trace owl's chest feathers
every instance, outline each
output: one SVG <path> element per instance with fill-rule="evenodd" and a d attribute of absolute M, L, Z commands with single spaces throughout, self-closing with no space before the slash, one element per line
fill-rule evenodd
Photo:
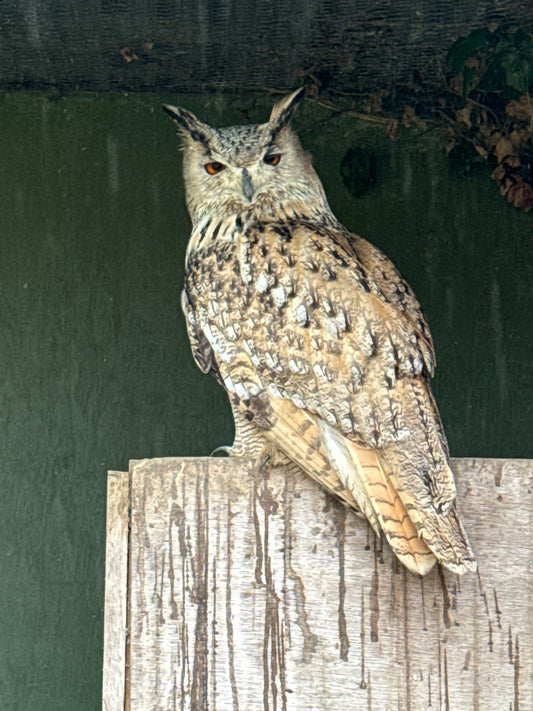
<path fill-rule="evenodd" d="M 335 241 L 343 239 L 332 220 L 301 214 L 279 216 L 275 219 L 255 216 L 238 216 L 205 226 L 198 225 L 188 250 L 186 274 L 186 292 L 199 324 L 204 328 L 222 328 L 233 341 L 241 324 L 259 338 L 270 336 L 274 342 L 281 336 L 290 347 L 300 349 L 315 334 L 318 338 L 316 348 L 322 342 L 317 335 L 323 327 L 330 342 L 328 349 L 332 356 L 340 355 L 341 348 L 340 336 L 350 329 L 347 284 L 351 281 L 349 264 L 343 256 L 342 247 Z"/>
<path fill-rule="evenodd" d="M 230 282 L 235 285 L 237 280 L 244 288 L 256 282 L 254 292 L 265 293 L 268 281 L 268 287 L 272 286 L 276 271 L 289 272 L 305 255 L 308 246 L 315 252 L 321 249 L 319 239 L 312 245 L 302 244 L 300 240 L 293 240 L 293 236 L 299 225 L 313 225 L 319 238 L 322 227 L 330 229 L 338 225 L 333 215 L 314 215 L 311 211 L 301 209 L 299 205 L 281 210 L 262 210 L 229 214 L 221 219 L 208 216 L 196 222 L 187 248 L 186 263 L 186 274 L 188 285 L 196 287 L 205 292 L 206 288 L 216 292 L 219 278 L 223 279 L 228 287 Z"/>

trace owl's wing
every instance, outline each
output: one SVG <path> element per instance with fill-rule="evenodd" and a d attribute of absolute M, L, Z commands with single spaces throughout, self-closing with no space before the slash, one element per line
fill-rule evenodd
<path fill-rule="evenodd" d="M 364 241 L 330 225 L 316 225 L 301 219 L 280 224 L 262 225 L 246 233 L 246 243 L 237 248 L 235 270 L 245 278 L 232 280 L 232 286 L 207 304 L 195 303 L 195 319 L 214 353 L 224 386 L 271 439 L 306 469 L 293 443 L 282 441 L 284 434 L 293 438 L 296 415 L 289 410 L 305 411 L 315 428 L 304 443 L 320 447 L 369 520 L 383 529 L 396 551 L 409 544 L 414 529 L 445 565 L 460 572 L 473 558 L 454 510 L 455 486 L 449 465 L 446 441 L 427 380 L 434 364 L 432 343 L 418 303 L 387 258 Z M 427 564 L 409 566 L 425 573 Z M 414 559 L 418 552 L 410 550 L 409 555 Z M 282 429 L 275 424 L 284 419 Z"/>
<path fill-rule="evenodd" d="M 217 364 L 217 361 L 212 347 L 208 339 L 199 325 L 195 314 L 195 310 L 189 300 L 186 289 L 183 289 L 181 296 L 181 305 L 185 320 L 193 357 L 199 369 L 205 374 L 211 373 L 220 384 L 224 386 Z"/>
<path fill-rule="evenodd" d="M 428 374 L 433 375 L 436 362 L 433 341 L 426 320 L 419 303 L 409 285 L 403 278 L 391 260 L 379 249 L 359 236 L 347 233 L 346 238 L 350 248 L 373 282 L 380 291 L 383 299 L 390 304 L 394 305 L 403 316 L 416 336 L 420 357 L 422 357 Z"/>

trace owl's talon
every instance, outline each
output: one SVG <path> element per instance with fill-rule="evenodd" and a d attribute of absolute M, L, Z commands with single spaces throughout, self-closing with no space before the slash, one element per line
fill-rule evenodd
<path fill-rule="evenodd" d="M 227 456 L 231 456 L 232 447 L 230 446 L 226 446 L 222 445 L 217 447 L 213 450 L 209 456 L 212 457 L 216 457 L 218 452 L 222 452 L 226 454 Z"/>
<path fill-rule="evenodd" d="M 259 473 L 262 474 L 266 471 L 268 463 L 272 456 L 268 453 L 266 453 L 258 459 L 258 465 L 257 463 Z"/>

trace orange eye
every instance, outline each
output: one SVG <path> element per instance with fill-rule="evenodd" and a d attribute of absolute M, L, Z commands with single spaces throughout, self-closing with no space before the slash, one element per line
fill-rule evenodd
<path fill-rule="evenodd" d="M 273 153 L 269 154 L 266 154 L 263 159 L 266 164 L 273 166 L 275 166 L 279 164 L 281 158 L 281 154 L 277 153 Z"/>
<path fill-rule="evenodd" d="M 222 171 L 226 166 L 223 164 L 219 162 L 213 161 L 215 162 L 210 162 L 204 165 L 205 169 L 210 175 L 214 175 Z"/>

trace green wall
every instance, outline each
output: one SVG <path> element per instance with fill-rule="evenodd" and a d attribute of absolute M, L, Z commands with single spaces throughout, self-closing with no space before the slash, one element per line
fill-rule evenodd
<path fill-rule="evenodd" d="M 126 469 L 129 458 L 175 455 L 204 455 L 232 438 L 231 419 L 223 391 L 194 367 L 178 305 L 188 229 L 174 127 L 159 108 L 169 97 L 139 95 L 51 97 L 21 93 L 0 95 L 0 335 L 1 451 L 0 706 L 3 710 L 94 711 L 100 705 L 104 566 L 106 469 Z M 532 457 L 533 245 L 533 218 L 509 207 L 483 171 L 461 179 L 449 172 L 445 155 L 433 137 L 407 131 L 394 143 L 378 128 L 305 105 L 297 121 L 305 144 L 312 152 L 335 211 L 345 223 L 386 250 L 415 289 L 432 327 L 439 361 L 435 389 L 454 456 Z M 181 97 L 179 102 L 218 124 L 267 118 L 269 100 Z M 344 188 L 337 168 L 347 147 L 373 147 L 378 157 L 378 182 L 374 190 L 356 201 Z"/>

